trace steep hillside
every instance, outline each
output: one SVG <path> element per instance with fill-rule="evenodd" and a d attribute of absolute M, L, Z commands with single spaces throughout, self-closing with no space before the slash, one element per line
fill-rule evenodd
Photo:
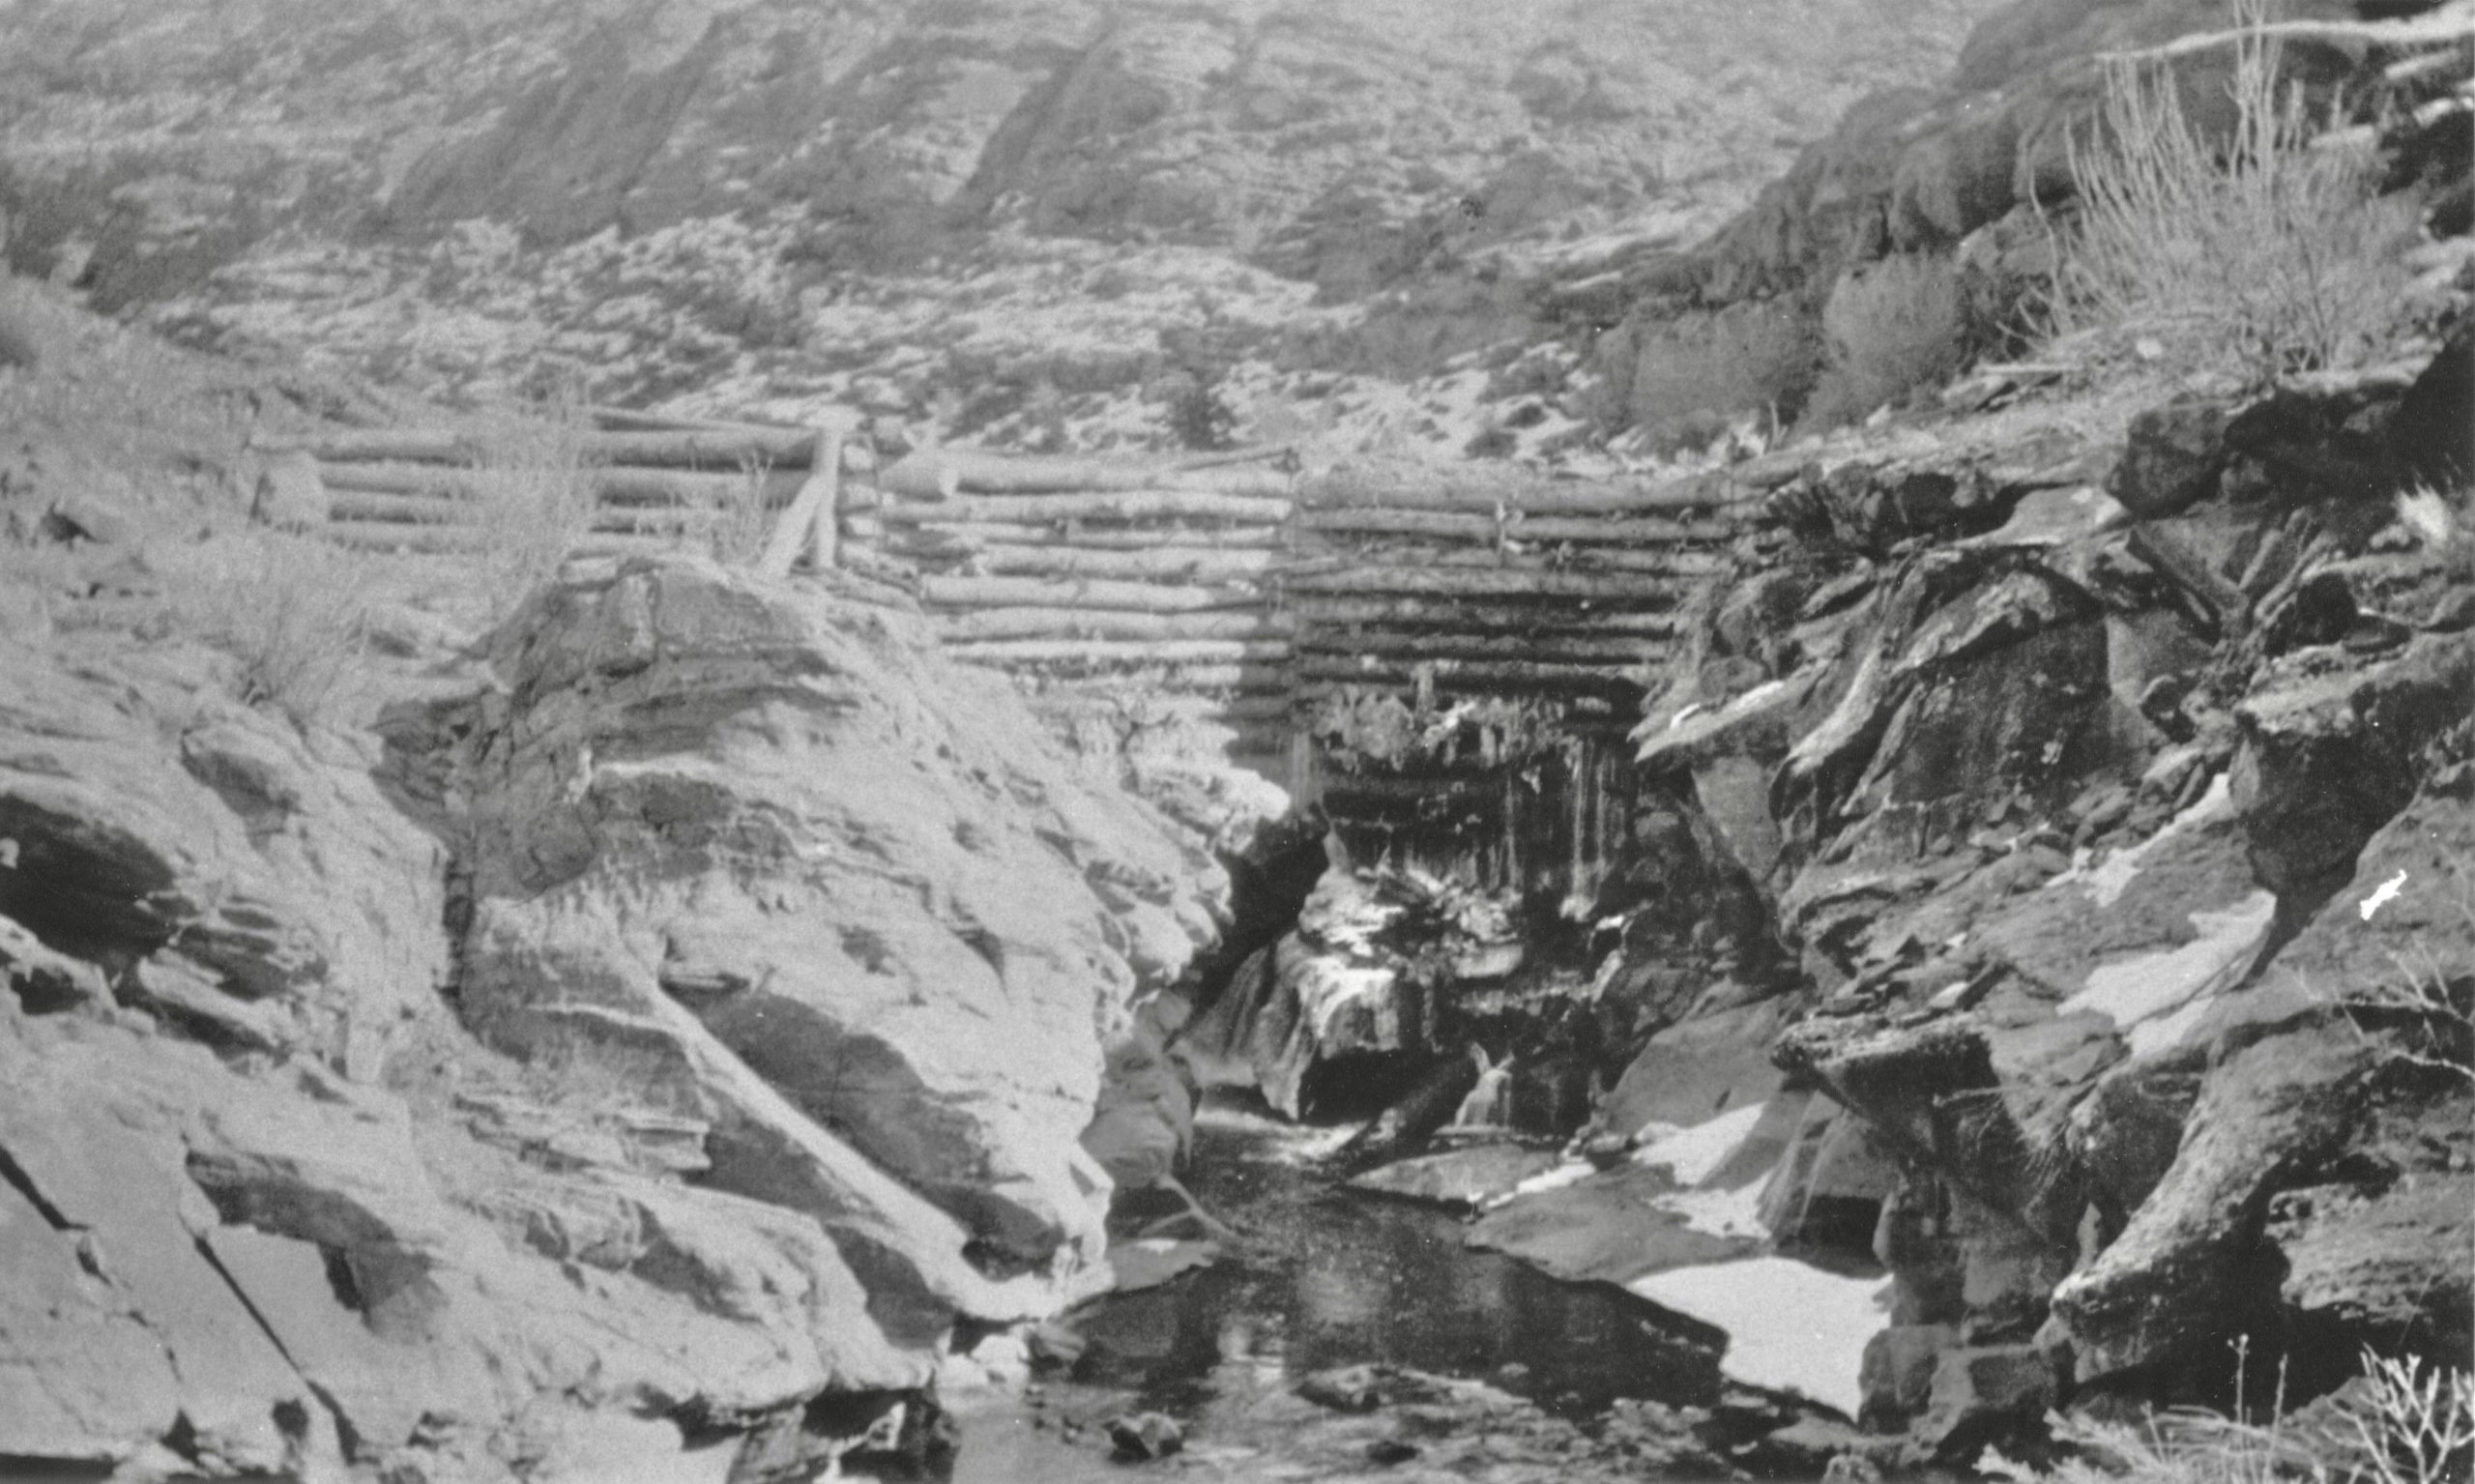
<path fill-rule="evenodd" d="M 1938 77 L 1987 0 L 1742 9 L 1698 0 L 1221 7 L 1078 4 L 528 3 L 510 6 L 243 5 L 201 11 L 17 2 L 0 70 L 0 199 L 17 270 L 87 286 L 100 307 L 153 312 L 204 344 L 278 349 L 426 391 L 503 392 L 536 377 L 573 375 L 600 397 L 801 411 L 837 401 L 954 430 L 981 428 L 1036 402 L 1012 438 L 1162 436 L 1167 396 L 1251 360 L 1257 384 L 1230 398 L 1325 402 L 1335 383 L 1272 382 L 1270 369 L 1423 376 L 1445 357 L 1520 334 L 1519 264 L 1614 234 L 1680 243 L 1712 228 L 1863 93 Z"/>

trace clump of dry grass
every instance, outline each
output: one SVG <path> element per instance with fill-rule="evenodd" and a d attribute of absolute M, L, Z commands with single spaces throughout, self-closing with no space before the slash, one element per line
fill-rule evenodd
<path fill-rule="evenodd" d="M 2412 201 L 2379 195 L 2382 167 L 2370 142 L 2328 131 L 2308 110 L 2301 88 L 2280 78 L 2281 47 L 2265 26 L 2262 0 L 2235 0 L 2232 132 L 2222 140 L 2189 116 L 2169 65 L 2134 58 L 2110 62 L 2101 141 L 2075 138 L 2070 155 L 2081 209 L 2063 259 L 2055 305 L 2056 334 L 2104 328 L 2154 340 L 2170 369 L 2236 372 L 2259 383 L 2293 371 L 2356 364 L 2385 348 L 2404 326 L 2410 278 L 2402 251 L 2418 225 Z"/>
<path fill-rule="evenodd" d="M 552 575 L 591 530 L 597 500 L 586 453 L 587 421 L 571 405 L 552 404 L 543 418 L 494 417 L 479 433 L 475 484 L 480 536 L 480 560 L 493 622 L 511 612 L 536 586 Z"/>
<path fill-rule="evenodd" d="M 708 534 L 709 553 L 717 561 L 736 568 L 751 567 L 765 549 L 771 535 L 773 516 L 766 486 L 771 466 L 761 460 L 751 459 L 742 462 L 740 480 L 721 501 Z"/>
<path fill-rule="evenodd" d="M 372 574 L 368 561 L 317 538 L 256 530 L 244 536 L 218 537 L 184 552 L 172 576 L 169 595 L 173 612 L 190 633 L 236 658 L 235 694 L 246 704 L 280 711 L 302 728 L 337 724 L 365 690 Z"/>
<path fill-rule="evenodd" d="M 1959 274 L 1947 259 L 1929 254 L 1896 254 L 1841 276 L 1821 311 L 1826 364 L 1803 415 L 1807 425 L 1822 428 L 1857 420 L 1921 387 L 1941 383 L 1959 370 L 1965 355 L 1968 327 L 1967 298 Z"/>

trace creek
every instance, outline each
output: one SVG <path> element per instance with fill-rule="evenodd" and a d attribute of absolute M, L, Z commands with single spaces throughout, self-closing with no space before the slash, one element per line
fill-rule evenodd
<path fill-rule="evenodd" d="M 1220 1263 L 1150 1289 L 1108 1296 L 1070 1318 L 1088 1347 L 1067 1372 L 1052 1374 L 1023 1402 L 962 1410 L 963 1444 L 954 1478 L 974 1484 L 1047 1484 L 1103 1476 L 1108 1446 L 1097 1425 L 1121 1412 L 1158 1411 L 1185 1427 L 1188 1450 L 1169 1463 L 1179 1472 L 1230 1480 L 1323 1478 L 1365 1469 L 1364 1443 L 1353 1433 L 1339 1440 L 1345 1456 L 1318 1458 L 1320 1411 L 1292 1394 L 1301 1379 L 1332 1368 L 1374 1364 L 1477 1382 L 1533 1403 L 1542 1429 L 1587 1429 L 1619 1397 L 1680 1406 L 1708 1404 L 1719 1392 L 1714 1332 L 1608 1286 L 1559 1283 L 1514 1260 L 1464 1246 L 1462 1220 L 1440 1208 L 1342 1190 L 1315 1162 L 1340 1141 L 1334 1130 L 1300 1128 L 1233 1103 L 1214 1101 L 1201 1115 L 1189 1184 L 1206 1208 L 1243 1235 Z"/>

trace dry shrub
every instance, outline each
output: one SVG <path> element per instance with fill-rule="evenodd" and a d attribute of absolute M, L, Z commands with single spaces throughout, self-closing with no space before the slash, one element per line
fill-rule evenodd
<path fill-rule="evenodd" d="M 1857 420 L 1921 387 L 1939 385 L 1959 369 L 1965 356 L 1969 317 L 1966 293 L 1959 273 L 1947 259 L 1928 254 L 1899 254 L 1844 274 L 1834 286 L 1822 313 L 1826 365 L 1803 415 L 1808 426 L 1824 427 Z"/>
<path fill-rule="evenodd" d="M 536 586 L 552 575 L 591 530 L 597 501 L 585 451 L 587 421 L 572 407 L 554 403 L 543 418 L 504 417 L 492 420 L 480 433 L 475 485 L 480 534 L 480 560 L 493 621 L 511 611 Z"/>
<path fill-rule="evenodd" d="M 2374 1484 L 2436 1484 L 2466 1479 L 2475 1461 L 2475 1374 L 2435 1365 L 2426 1368 L 2417 1361 L 2380 1358 L 2364 1353 L 2366 1385 L 2361 1399 L 2344 1413 L 2361 1474 Z"/>
<path fill-rule="evenodd" d="M 2260 382 L 2293 371 L 2359 364 L 2383 350 L 2404 326 L 2410 278 L 2401 252 L 2418 224 L 2413 201 L 2378 195 L 2383 168 L 2370 139 L 2325 132 L 2310 115 L 2300 86 L 2280 83 L 2281 45 L 2264 28 L 2262 0 L 2236 0 L 2231 135 L 2220 138 L 2189 118 L 2169 66 L 2135 58 L 2110 62 L 2101 142 L 2074 138 L 2070 160 L 2082 204 L 2058 284 L 2057 333 L 2107 328 L 2156 340 L 2172 369 L 2232 371 Z"/>
<path fill-rule="evenodd" d="M 749 459 L 741 463 L 741 479 L 720 501 L 707 538 L 711 556 L 732 567 L 751 567 L 762 554 L 770 538 L 774 515 L 766 488 L 771 466 L 761 460 Z"/>
<path fill-rule="evenodd" d="M 2459 1484 L 2475 1461 L 2475 1377 L 2461 1369 L 2378 1356 L 2366 1350 L 2361 1378 L 2343 1395 L 2331 1420 L 2311 1426 L 2282 1415 L 2283 1393 L 2264 1423 L 2187 1409 L 2168 1410 L 2138 1426 L 2048 1414 L 2056 1439 L 2073 1452 L 2050 1471 L 2041 1472 L 1988 1449 L 1977 1465 L 1978 1471 L 2018 1484 Z"/>
<path fill-rule="evenodd" d="M 1626 411 L 1655 447 L 1672 448 L 1714 439 L 1745 413 L 1764 413 L 1784 418 L 1801 404 L 1813 383 L 1819 353 L 1809 324 L 1788 304 L 1763 302 L 1738 304 L 1714 312 L 1694 311 L 1646 328 L 1638 347 Z"/>
<path fill-rule="evenodd" d="M 371 573 L 368 560 L 313 538 L 259 530 L 245 536 L 217 538 L 183 553 L 170 582 L 172 610 L 192 634 L 238 660 L 234 690 L 243 703 L 280 711 L 301 727 L 337 723 L 364 689 Z"/>

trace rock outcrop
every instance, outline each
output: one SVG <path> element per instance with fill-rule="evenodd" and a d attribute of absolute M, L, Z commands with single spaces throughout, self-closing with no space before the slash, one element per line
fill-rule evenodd
<path fill-rule="evenodd" d="M 1030 1319 L 1102 1282 L 1100 1222 L 1112 1179 L 1077 1144 L 1101 1091 L 1103 1047 L 1217 929 L 1219 871 L 1184 834 L 1049 749 L 1007 691 L 940 662 L 905 614 L 679 560 L 581 574 L 538 596 L 492 642 L 493 681 L 477 696 L 395 706 L 379 745 L 223 700 L 229 659 L 200 648 L 15 647 L 0 658 L 0 1456 L 65 1467 L 408 1479 L 801 1476 L 877 1433 L 925 1446 L 917 1414 L 955 1325 Z"/>
<path fill-rule="evenodd" d="M 1872 1252 L 1895 1276 L 1892 1317 L 1864 1364 L 1865 1420 L 1907 1430 L 1912 1458 L 1957 1460 L 2040 1428 L 2047 1409 L 2106 1396 L 2211 1401 L 2235 1382 L 2226 1340 L 2249 1334 L 2255 1367 L 2286 1360 L 2296 1400 L 2338 1384 L 2360 1347 L 2460 1358 L 2468 1342 L 2468 981 L 2475 969 L 2466 831 L 2475 648 L 2451 597 L 2463 558 L 2401 515 L 2380 482 L 2317 482 L 2312 458 L 2255 453 L 2344 423 L 2374 470 L 2403 386 L 2382 378 L 2133 422 L 2127 451 L 2055 445 L 2048 473 L 1985 481 L 1957 438 L 1935 459 L 1809 467 L 1771 497 L 1778 534 L 1749 541 L 1745 584 L 1703 617 L 1699 652 L 1640 728 L 1642 766 L 1706 817 L 1763 888 L 1780 933 L 1824 997 L 1779 1033 L 1772 1052 L 1791 1089 L 1816 1089 L 1857 1119 L 1893 1163 L 1873 1196 Z M 1907 496 L 1930 487 L 1984 491 L 1958 530 Z"/>

